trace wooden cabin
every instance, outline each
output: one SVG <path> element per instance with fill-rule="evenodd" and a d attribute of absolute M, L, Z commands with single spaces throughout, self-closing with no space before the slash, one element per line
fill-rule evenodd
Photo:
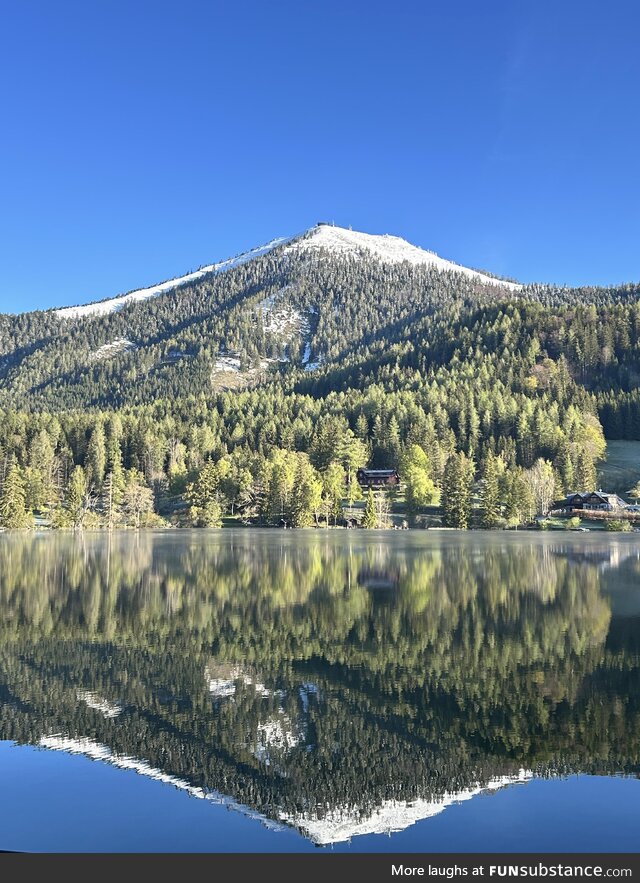
<path fill-rule="evenodd" d="M 356 474 L 356 478 L 361 487 L 374 488 L 393 487 L 399 485 L 400 477 L 398 471 L 394 469 L 368 469 L 360 468 Z"/>

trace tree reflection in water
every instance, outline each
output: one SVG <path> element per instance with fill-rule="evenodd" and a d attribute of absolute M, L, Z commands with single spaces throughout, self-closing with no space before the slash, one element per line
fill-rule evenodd
<path fill-rule="evenodd" d="M 605 539 L 569 543 L 544 537 L 384 537 L 227 531 L 104 536 L 6 535 L 0 541 L 0 738 L 84 752 L 240 805 L 264 817 L 296 825 L 319 842 L 382 825 L 398 827 L 439 810 L 448 800 L 533 774 L 554 775 L 572 772 L 637 774 L 640 767 L 640 651 L 636 629 L 613 617 L 603 582 L 610 568 L 635 580 L 638 558 L 633 541 L 622 547 Z"/>

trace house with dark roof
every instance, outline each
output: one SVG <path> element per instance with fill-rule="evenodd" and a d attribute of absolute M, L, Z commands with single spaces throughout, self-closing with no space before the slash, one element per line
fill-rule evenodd
<path fill-rule="evenodd" d="M 627 508 L 627 503 L 615 493 L 609 493 L 599 490 L 599 491 L 576 493 L 569 493 L 565 499 L 552 502 L 551 510 L 565 513 L 577 511 L 612 512 L 622 510 Z"/>
<path fill-rule="evenodd" d="M 375 488 L 380 487 L 390 487 L 397 486 L 401 480 L 398 471 L 394 469 L 368 469 L 360 468 L 356 474 L 356 478 L 361 487 Z"/>

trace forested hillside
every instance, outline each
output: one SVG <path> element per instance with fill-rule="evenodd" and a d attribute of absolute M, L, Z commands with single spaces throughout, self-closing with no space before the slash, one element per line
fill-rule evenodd
<path fill-rule="evenodd" d="M 117 308 L 74 315 L 56 310 L 0 317 L 0 521 L 7 526 L 31 525 L 33 512 L 64 526 L 153 523 L 158 514 L 179 523 L 217 524 L 225 512 L 268 523 L 311 524 L 338 518 L 347 485 L 352 499 L 360 493 L 351 478 L 359 466 L 399 468 L 407 489 L 407 514 L 460 493 L 465 508 L 474 479 L 483 479 L 485 524 L 527 521 L 555 496 L 573 489 L 595 487 L 597 462 L 606 454 L 605 437 L 640 439 L 640 287 L 566 289 L 542 286 L 521 287 L 447 263 L 392 237 L 365 237 L 383 241 L 377 251 L 355 239 L 353 249 L 291 247 L 290 240 L 224 270 L 214 269 L 156 296 L 119 303 Z M 315 243 L 313 230 L 302 236 L 299 243 Z M 465 527 L 465 519 L 452 513 L 450 522 Z M 364 235 L 342 231 L 344 241 Z"/>

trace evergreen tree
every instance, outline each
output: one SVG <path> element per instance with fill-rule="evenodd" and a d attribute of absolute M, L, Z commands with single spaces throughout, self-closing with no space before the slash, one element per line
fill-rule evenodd
<path fill-rule="evenodd" d="M 482 526 L 486 528 L 494 528 L 499 521 L 501 512 L 501 497 L 499 481 L 500 472 L 499 460 L 490 452 L 486 457 L 483 466 L 481 478 L 482 482 L 480 497 L 481 519 Z"/>
<path fill-rule="evenodd" d="M 73 470 L 65 494 L 62 510 L 57 513 L 56 521 L 60 526 L 71 527 L 75 530 L 83 528 L 91 505 L 91 498 L 87 484 L 85 472 L 82 466 L 77 465 Z"/>
<path fill-rule="evenodd" d="M 366 444 L 349 429 L 342 436 L 339 442 L 334 448 L 334 454 L 333 459 L 337 459 L 341 462 L 346 473 L 347 483 L 351 484 L 354 479 L 356 471 L 365 466 L 369 459 L 369 451 Z"/>
<path fill-rule="evenodd" d="M 473 462 L 462 452 L 450 455 L 445 467 L 443 481 L 443 497 L 442 518 L 445 526 L 460 528 L 467 528 L 470 522 L 472 507 L 472 486 L 474 474 Z"/>
<path fill-rule="evenodd" d="M 575 481 L 578 492 L 589 492 L 597 489 L 597 471 L 594 462 L 585 449 L 579 449 L 577 457 L 577 461 L 575 467 Z"/>
<path fill-rule="evenodd" d="M 341 507 L 342 501 L 346 488 L 346 474 L 344 469 L 341 464 L 332 461 L 322 475 L 322 488 L 323 508 L 325 515 L 326 524 L 329 525 L 330 516 L 334 518 L 334 526 L 341 513 Z"/>
<path fill-rule="evenodd" d="M 306 455 L 299 453 L 291 502 L 291 520 L 295 527 L 309 527 L 313 520 L 317 523 L 322 497 L 322 481 Z"/>
<path fill-rule="evenodd" d="M 97 422 L 92 432 L 87 447 L 85 462 L 85 472 L 88 487 L 97 493 L 101 492 L 102 484 L 104 479 L 107 460 L 107 456 L 105 435 L 102 422 Z"/>
<path fill-rule="evenodd" d="M 362 412 L 360 412 L 356 420 L 356 425 L 355 434 L 365 445 L 368 441 L 369 433 L 369 424 L 366 415 Z"/>
<path fill-rule="evenodd" d="M 204 465 L 198 474 L 197 479 L 187 486 L 186 497 L 191 506 L 190 511 L 190 517 L 193 525 L 203 527 L 220 527 L 222 523 L 222 504 L 221 481 L 229 474 L 229 462 L 222 460 L 217 463 L 210 459 Z"/>
<path fill-rule="evenodd" d="M 57 501 L 57 490 L 55 482 L 55 474 L 56 468 L 54 448 L 49 435 L 45 429 L 41 429 L 32 438 L 29 447 L 29 473 L 27 477 L 27 507 L 32 510 L 45 511 Z"/>
<path fill-rule="evenodd" d="M 261 514 L 268 523 L 275 524 L 283 522 L 286 527 L 292 522 L 291 501 L 295 483 L 296 467 L 297 463 L 295 453 L 277 450 L 263 464 L 263 482 L 264 490 Z"/>
<path fill-rule="evenodd" d="M 522 467 L 513 467 L 502 474 L 502 494 L 505 506 L 505 516 L 508 524 L 513 527 L 533 519 L 536 510 L 534 498 Z"/>
<path fill-rule="evenodd" d="M 121 447 L 123 434 L 122 420 L 118 414 L 112 415 L 107 424 L 106 441 L 106 470 L 113 474 L 114 486 L 122 490 L 124 487 L 124 475 L 122 451 Z"/>
<path fill-rule="evenodd" d="M 22 529 L 31 527 L 33 522 L 31 514 L 26 508 L 26 489 L 22 471 L 15 460 L 10 465 L 4 481 L 0 498 L 0 526 L 9 529 Z"/>
<path fill-rule="evenodd" d="M 375 529 L 378 525 L 378 516 L 375 497 L 372 489 L 369 488 L 366 498 L 365 508 L 362 520 L 362 527 L 369 529 Z"/>

